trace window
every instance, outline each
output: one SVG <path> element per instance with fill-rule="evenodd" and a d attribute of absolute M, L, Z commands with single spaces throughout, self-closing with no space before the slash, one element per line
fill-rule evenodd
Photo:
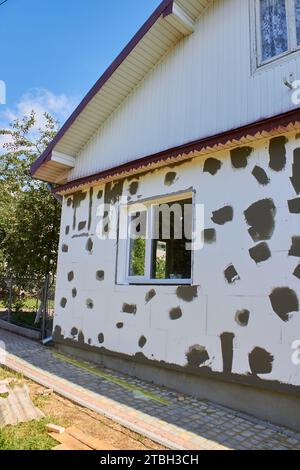
<path fill-rule="evenodd" d="M 192 258 L 193 216 L 193 203 L 192 194 L 185 194 L 181 196 L 148 201 L 125 206 L 121 209 L 122 213 L 122 224 L 127 227 L 123 232 L 126 236 L 127 240 L 119 239 L 118 271 L 118 279 L 119 283 L 136 284 L 190 284 L 192 276 Z"/>
<path fill-rule="evenodd" d="M 300 48 L 300 0 L 256 0 L 257 41 L 257 65 L 263 65 L 275 59 L 283 56 Z"/>

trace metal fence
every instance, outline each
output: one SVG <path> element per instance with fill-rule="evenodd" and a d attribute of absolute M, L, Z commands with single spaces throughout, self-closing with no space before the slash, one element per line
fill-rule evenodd
<path fill-rule="evenodd" d="M 51 276 L 47 276 L 43 282 L 39 282 L 35 280 L 23 278 L 18 279 L 13 276 L 8 276 L 0 280 L 0 319 L 19 326 L 40 331 L 42 339 L 49 337 L 52 333 L 54 312 L 55 278 Z"/>

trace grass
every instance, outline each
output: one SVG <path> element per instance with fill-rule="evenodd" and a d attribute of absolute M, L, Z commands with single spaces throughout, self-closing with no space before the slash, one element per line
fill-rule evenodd
<path fill-rule="evenodd" d="M 132 384 L 128 383 L 124 380 L 115 377 L 83 362 L 77 360 L 63 355 L 63 354 L 54 352 L 53 356 L 59 359 L 76 367 L 78 367 L 87 371 L 110 382 L 114 383 L 126 389 L 139 394 L 143 395 L 147 398 L 158 402 L 164 405 L 169 406 L 173 403 L 153 393 L 147 391 L 143 389 Z"/>
<path fill-rule="evenodd" d="M 0 380 L 4 380 L 10 378 L 14 379 L 17 381 L 23 381 L 24 379 L 24 377 L 22 373 L 11 371 L 4 366 L 2 364 L 0 367 Z"/>
<path fill-rule="evenodd" d="M 35 311 L 37 307 L 37 303 L 36 299 L 30 298 L 24 300 L 23 307 L 25 310 L 34 311 Z M 5 309 L 3 308 L 7 308 L 7 304 L 4 300 L 0 300 L 0 308 Z"/>
<path fill-rule="evenodd" d="M 6 426 L 5 428 L 0 430 L 0 450 L 49 450 L 58 445 L 48 434 L 45 426 L 50 422 L 49 418 L 45 418 L 40 420 L 26 423 L 22 423 L 16 426 Z"/>
<path fill-rule="evenodd" d="M 25 299 L 21 301 L 21 311 L 27 312 L 31 312 L 35 315 L 40 304 L 39 300 L 38 303 L 36 298 L 25 298 Z M 6 310 L 8 308 L 7 301 L 3 300 L 0 300 L 0 309 Z M 53 310 L 55 305 L 54 300 L 48 300 L 48 308 L 49 310 Z M 12 307 L 14 310 L 14 303 Z"/>
<path fill-rule="evenodd" d="M 12 306 L 11 322 L 17 325 L 35 329 L 39 330 L 41 326 L 41 320 L 35 325 L 35 321 L 37 310 L 37 308 L 40 303 L 37 303 L 37 298 L 25 298 L 18 306 L 19 308 L 17 309 L 17 303 Z M 0 300 L 0 310 L 4 310 L 7 311 L 7 302 L 4 300 Z M 48 307 L 49 311 L 54 310 L 54 301 L 49 299 L 48 303 Z"/>

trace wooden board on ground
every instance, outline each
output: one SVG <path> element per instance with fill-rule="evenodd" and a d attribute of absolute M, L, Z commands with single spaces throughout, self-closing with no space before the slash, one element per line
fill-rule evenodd
<path fill-rule="evenodd" d="M 66 433 L 73 437 L 82 443 L 95 450 L 116 450 L 114 447 L 104 441 L 89 435 L 79 429 L 75 427 L 70 427 L 66 429 Z"/>
<path fill-rule="evenodd" d="M 87 434 L 79 429 L 75 427 L 68 427 L 64 433 L 60 434 L 53 432 L 48 434 L 55 440 L 61 444 L 52 449 L 58 451 L 67 450 L 116 450 L 114 447 L 104 441 Z"/>
<path fill-rule="evenodd" d="M 62 444 L 68 448 L 68 450 L 82 450 L 84 451 L 93 450 L 93 449 L 83 444 L 79 441 L 66 433 L 61 434 L 53 433 L 49 433 L 49 434 L 53 439 Z"/>

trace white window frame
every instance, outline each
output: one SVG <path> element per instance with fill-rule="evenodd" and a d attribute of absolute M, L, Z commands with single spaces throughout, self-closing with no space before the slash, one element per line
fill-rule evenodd
<path fill-rule="evenodd" d="M 130 260 L 130 236 L 125 240 L 118 239 L 117 270 L 116 282 L 120 285 L 193 285 L 193 265 L 194 253 L 192 249 L 191 254 L 191 278 L 187 279 L 152 279 L 151 274 L 152 268 L 151 264 L 152 260 L 153 238 L 153 208 L 158 205 L 185 200 L 192 199 L 192 232 L 194 232 L 195 222 L 195 212 L 194 208 L 195 200 L 193 191 L 189 190 L 172 195 L 166 196 L 165 195 L 126 204 L 121 204 L 119 210 L 119 222 L 121 217 L 126 223 L 126 232 L 128 235 L 130 221 L 132 214 L 138 213 L 137 205 L 140 204 L 147 207 L 147 237 L 146 244 L 145 267 L 145 276 L 129 276 Z"/>
<path fill-rule="evenodd" d="M 260 0 L 250 0 L 252 8 L 251 9 L 251 16 L 253 20 L 251 23 L 252 25 L 252 33 L 255 38 L 255 47 L 254 45 L 255 52 L 255 62 L 256 68 L 259 68 L 277 61 L 282 58 L 289 56 L 289 55 L 300 51 L 300 45 L 297 45 L 296 23 L 295 6 L 295 0 L 285 0 L 286 4 L 287 27 L 288 41 L 288 50 L 285 52 L 264 61 L 262 59 L 262 44 L 261 29 L 260 6 Z"/>

